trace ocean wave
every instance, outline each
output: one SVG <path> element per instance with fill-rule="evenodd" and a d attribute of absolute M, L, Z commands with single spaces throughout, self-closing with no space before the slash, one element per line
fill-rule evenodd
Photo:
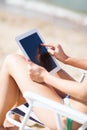
<path fill-rule="evenodd" d="M 62 8 L 52 5 L 48 4 L 44 2 L 32 1 L 18 0 L 6 0 L 6 3 L 11 5 L 20 6 L 26 9 L 30 9 L 36 11 L 41 12 L 50 16 L 56 17 L 57 18 L 58 17 L 63 18 L 76 22 L 77 24 L 81 24 L 82 25 L 87 26 L 87 15 L 85 14 L 77 13 L 66 9 Z"/>

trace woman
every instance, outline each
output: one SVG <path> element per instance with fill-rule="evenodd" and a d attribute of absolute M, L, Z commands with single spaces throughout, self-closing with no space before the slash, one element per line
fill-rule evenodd
<path fill-rule="evenodd" d="M 87 77 L 85 77 L 84 81 L 81 83 L 76 82 L 72 77 L 67 74 L 64 70 L 60 69 L 61 70 L 57 72 L 55 76 L 49 74 L 44 68 L 37 65 L 36 65 L 30 61 L 26 60 L 27 59 L 23 56 L 19 55 L 11 55 L 7 57 L 4 63 L 1 71 L 0 82 L 1 87 L 0 94 L 0 130 L 9 129 L 13 129 L 13 128 L 7 127 L 9 128 L 5 128 L 3 125 L 5 119 L 5 115 L 8 110 L 16 104 L 19 105 L 26 102 L 24 98 L 22 96 L 23 92 L 28 91 L 32 91 L 38 94 L 53 100 L 61 103 L 64 104 L 64 100 L 63 100 L 66 95 L 70 95 L 69 102 L 72 108 L 74 108 L 81 111 L 85 113 L 87 113 Z M 87 70 L 87 59 L 80 59 L 74 58 L 67 56 L 60 45 L 48 45 L 44 44 L 49 48 L 49 53 L 54 56 L 55 56 L 55 58 L 59 60 L 65 64 L 71 65 L 79 68 Z M 54 115 L 51 111 L 43 110 L 39 108 L 35 108 L 34 110 L 37 115 L 44 124 L 48 126 L 51 130 L 56 130 L 56 123 Z M 72 122 L 72 126 L 73 126 L 72 130 L 77 130 L 80 124 L 75 123 L 77 122 Z M 66 124 L 62 118 L 64 128 L 65 130 L 65 124 Z M 47 113 L 46 115 L 45 117 L 45 113 Z M 16 129 L 15 127 L 14 128 L 15 129 Z"/>

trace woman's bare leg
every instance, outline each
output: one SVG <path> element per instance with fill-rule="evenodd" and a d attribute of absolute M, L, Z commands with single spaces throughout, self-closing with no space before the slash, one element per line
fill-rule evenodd
<path fill-rule="evenodd" d="M 20 105 L 26 102 L 26 101 L 23 96 L 21 92 L 22 91 L 19 91 L 19 95 L 15 104 L 12 109 L 15 108 Z M 13 127 L 14 125 L 10 123 L 6 118 L 4 122 L 4 127 Z M 16 120 L 20 122 L 20 116 L 15 114 L 13 114 L 11 118 L 14 118 L 12 119 Z M 19 86 L 14 86 L 17 87 Z"/>
<path fill-rule="evenodd" d="M 11 76 L 7 74 L 9 73 L 6 72 L 7 67 L 6 70 L 4 66 L 3 66 L 0 76 L 0 86 L 1 84 L 0 93 L 0 125 L 2 125 L 4 121 L 5 117 L 5 113 L 14 105 L 17 99 L 19 91 L 19 89 L 15 87 L 16 82 L 15 84 Z"/>
<path fill-rule="evenodd" d="M 0 129 L 1 130 L 1 129 L 6 129 L 2 127 L 4 126 L 3 125 L 5 118 L 6 113 L 10 108 L 11 110 L 11 106 L 12 108 L 16 103 L 19 97 L 20 93 L 20 91 L 18 87 L 17 86 L 16 82 L 14 80 L 9 74 L 7 70 L 6 63 L 4 63 L 2 69 L 1 68 L 0 79 L 0 86 L 1 84 L 0 93 L 0 125 L 1 127 L 2 126 L 1 128 L 0 126 Z M 12 128 L 13 130 L 13 127 Z"/>

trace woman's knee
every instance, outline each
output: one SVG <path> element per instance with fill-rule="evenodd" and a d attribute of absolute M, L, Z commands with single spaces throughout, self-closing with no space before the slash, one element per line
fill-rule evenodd
<path fill-rule="evenodd" d="M 7 55 L 9 56 L 5 56 L 7 57 L 5 58 L 3 66 L 8 67 L 12 61 L 14 59 L 15 55 Z"/>
<path fill-rule="evenodd" d="M 26 59 L 22 56 L 17 54 L 11 54 L 7 56 L 6 57 L 4 62 L 4 66 L 9 69 L 11 67 L 12 65 L 12 67 L 17 65 L 18 61 L 22 60 L 20 59 Z"/>
<path fill-rule="evenodd" d="M 9 65 L 9 63 L 14 62 L 20 58 L 21 57 L 23 57 L 18 55 L 19 54 L 11 54 L 7 56 L 6 56 L 5 60 L 5 64 Z"/>

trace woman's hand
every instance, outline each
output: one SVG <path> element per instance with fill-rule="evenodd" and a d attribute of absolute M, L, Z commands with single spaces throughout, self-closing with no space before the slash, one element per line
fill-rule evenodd
<path fill-rule="evenodd" d="M 28 71 L 30 76 L 33 81 L 41 83 L 45 81 L 45 77 L 50 74 L 42 67 L 33 63 L 34 62 L 28 61 Z"/>
<path fill-rule="evenodd" d="M 64 63 L 65 61 L 68 57 L 63 50 L 60 44 L 56 45 L 42 44 L 42 46 L 44 46 L 48 47 L 48 52 L 57 59 Z"/>

